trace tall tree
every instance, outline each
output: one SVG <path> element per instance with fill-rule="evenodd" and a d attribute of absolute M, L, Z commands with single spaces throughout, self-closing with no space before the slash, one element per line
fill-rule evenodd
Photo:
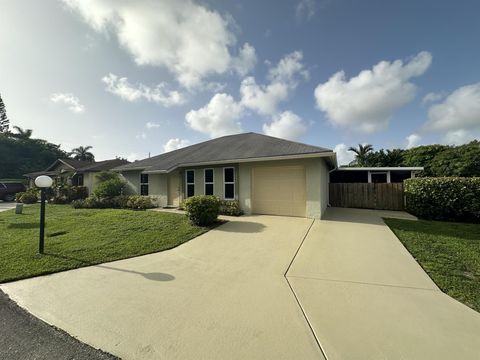
<path fill-rule="evenodd" d="M 21 127 L 17 126 L 13 126 L 13 128 L 17 131 L 16 133 L 12 133 L 11 136 L 16 138 L 26 140 L 26 139 L 30 139 L 33 131 L 31 130 L 33 129 L 22 129 Z"/>
<path fill-rule="evenodd" d="M 356 155 L 356 157 L 354 161 L 354 165 L 359 166 L 368 166 L 367 161 L 367 157 L 369 153 L 373 151 L 373 147 L 370 143 L 366 145 L 358 144 L 358 148 L 351 147 L 347 150 L 354 152 Z"/>
<path fill-rule="evenodd" d="M 6 108 L 0 94 L 0 133 L 8 133 L 9 129 L 9 120 L 6 113 Z"/>
<path fill-rule="evenodd" d="M 92 163 L 95 159 L 93 153 L 89 151 L 93 147 L 91 146 L 79 146 L 79 147 L 72 149 L 71 153 L 69 154 L 73 155 L 73 158 L 77 160 L 88 161 L 92 161 Z"/>

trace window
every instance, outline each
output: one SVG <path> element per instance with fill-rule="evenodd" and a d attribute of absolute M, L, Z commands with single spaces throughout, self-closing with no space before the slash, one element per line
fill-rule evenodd
<path fill-rule="evenodd" d="M 195 192 L 195 174 L 194 170 L 186 170 L 186 197 L 189 197 L 194 196 Z"/>
<path fill-rule="evenodd" d="M 84 184 L 84 175 L 82 174 L 77 174 L 72 177 L 72 185 L 75 186 L 83 186 Z"/>
<path fill-rule="evenodd" d="M 235 169 L 232 167 L 228 168 L 224 168 L 224 199 L 228 200 L 232 200 L 235 199 Z"/>
<path fill-rule="evenodd" d="M 205 185 L 204 194 L 207 195 L 214 195 L 214 170 L 212 169 L 205 169 L 204 172 L 204 179 Z"/>
<path fill-rule="evenodd" d="M 140 195 L 145 195 L 146 197 L 149 193 L 149 175 L 147 174 L 140 174 Z"/>
<path fill-rule="evenodd" d="M 372 172 L 371 175 L 371 182 L 374 183 L 386 183 L 388 182 L 387 173 L 385 172 Z"/>

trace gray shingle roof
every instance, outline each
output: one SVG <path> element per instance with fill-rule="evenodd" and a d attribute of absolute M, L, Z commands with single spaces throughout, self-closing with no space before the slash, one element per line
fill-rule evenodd
<path fill-rule="evenodd" d="M 129 161 L 128 161 L 124 159 L 112 159 L 110 160 L 106 160 L 98 162 L 92 162 L 88 164 L 89 165 L 77 169 L 77 171 L 81 172 L 94 171 L 92 172 L 99 171 L 110 170 L 110 169 L 123 165 L 129 164 Z"/>
<path fill-rule="evenodd" d="M 210 140 L 139 161 L 115 168 L 115 170 L 122 171 L 142 169 L 148 171 L 169 171 L 177 167 L 187 164 L 222 161 L 229 161 L 233 160 L 275 157 L 292 155 L 315 154 L 319 153 L 332 152 L 330 149 L 304 144 L 255 133 L 243 133 L 245 134 L 230 135 Z"/>

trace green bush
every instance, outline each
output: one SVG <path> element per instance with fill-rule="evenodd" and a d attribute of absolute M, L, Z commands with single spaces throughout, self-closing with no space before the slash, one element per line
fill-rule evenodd
<path fill-rule="evenodd" d="M 155 207 L 153 203 L 151 198 L 147 196 L 133 195 L 129 197 L 125 207 L 127 207 L 131 209 L 138 210 L 144 210 L 149 209 Z"/>
<path fill-rule="evenodd" d="M 212 224 L 216 221 L 219 214 L 220 206 L 220 201 L 217 197 L 208 195 L 199 195 L 190 197 L 184 201 L 184 206 L 188 217 L 193 224 L 200 226 L 207 226 Z"/>
<path fill-rule="evenodd" d="M 29 204 L 37 203 L 39 199 L 39 191 L 35 189 L 31 188 L 24 192 L 20 192 L 16 194 L 16 202 L 22 203 Z"/>
<path fill-rule="evenodd" d="M 126 182 L 118 178 L 114 178 L 100 183 L 92 194 L 98 198 L 110 198 L 121 195 L 126 184 Z"/>
<path fill-rule="evenodd" d="M 480 177 L 465 178 L 459 177 L 442 177 L 438 178 L 426 177 L 405 180 L 404 184 L 404 188 L 406 199 L 406 210 L 420 218 L 436 220 L 480 221 Z"/>
<path fill-rule="evenodd" d="M 132 196 L 124 195 L 114 196 L 116 197 L 106 198 L 99 198 L 95 196 L 91 196 L 85 199 L 81 199 L 72 201 L 72 207 L 77 208 L 114 208 L 121 209 L 128 208 L 138 210 L 143 210 L 155 207 L 151 199 L 151 198 L 145 196 L 131 195 Z"/>
<path fill-rule="evenodd" d="M 239 216 L 243 215 L 243 211 L 241 209 L 238 201 L 234 200 L 222 200 L 224 201 L 220 201 L 220 205 L 219 214 L 223 215 L 234 216 Z"/>
<path fill-rule="evenodd" d="M 62 184 L 55 187 L 56 188 L 50 189 L 47 193 L 47 197 L 50 203 L 59 204 L 65 204 L 70 203 L 75 200 L 84 199 L 88 197 L 88 188 L 84 186 L 74 186 L 66 185 Z"/>

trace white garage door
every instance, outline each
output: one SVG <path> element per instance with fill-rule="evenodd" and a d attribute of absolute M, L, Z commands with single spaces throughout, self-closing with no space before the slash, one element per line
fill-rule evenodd
<path fill-rule="evenodd" d="M 303 166 L 280 166 L 276 167 L 254 167 L 252 171 L 252 207 L 253 213 L 304 217 L 306 213 L 305 174 L 305 170 Z"/>

